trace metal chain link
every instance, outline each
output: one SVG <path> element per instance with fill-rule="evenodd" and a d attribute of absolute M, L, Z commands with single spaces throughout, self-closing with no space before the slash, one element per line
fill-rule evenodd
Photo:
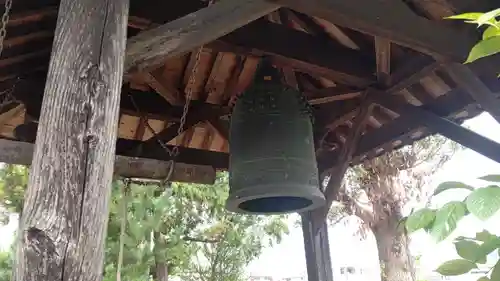
<path fill-rule="evenodd" d="M 183 111 L 180 121 L 180 124 L 177 133 L 178 137 L 183 133 L 183 129 L 185 124 L 187 115 L 189 111 L 189 108 L 193 92 L 194 83 L 196 82 L 196 75 L 198 70 L 198 66 L 200 62 L 201 54 L 203 50 L 203 45 L 197 51 L 191 74 L 187 83 L 186 100 L 184 104 Z M 179 145 L 177 144 L 171 151 L 170 157 L 176 157 L 179 153 Z"/>
<path fill-rule="evenodd" d="M 189 111 L 189 108 L 192 97 L 193 92 L 193 88 L 196 81 L 196 76 L 197 72 L 204 46 L 203 45 L 198 48 L 196 54 L 195 59 L 190 77 L 186 86 L 187 89 L 186 94 L 186 100 L 184 104 L 183 111 L 180 121 L 179 127 L 177 132 L 177 136 L 179 136 L 183 133 L 187 115 Z M 171 158 L 175 158 L 179 153 L 179 144 L 176 144 L 173 149 L 168 151 L 171 157 Z M 209 7 L 213 2 L 213 0 L 209 0 L 207 6 Z"/>
<path fill-rule="evenodd" d="M 183 133 L 189 108 L 192 98 L 194 84 L 196 81 L 196 76 L 197 72 L 204 46 L 203 45 L 198 48 L 196 53 L 190 77 L 186 86 L 187 90 L 186 91 L 185 103 L 184 103 L 182 115 L 181 115 L 179 127 L 177 131 L 177 136 L 179 136 Z M 177 144 L 171 149 L 168 148 L 167 144 L 158 138 L 156 133 L 149 123 L 146 116 L 141 114 L 139 109 L 132 96 L 129 94 L 130 99 L 137 112 L 146 119 L 145 125 L 151 132 L 153 136 L 164 150 L 168 153 L 170 157 L 170 161 L 169 170 L 166 177 L 163 181 L 163 185 L 168 185 L 171 177 L 173 173 L 175 163 L 174 160 L 177 155 L 178 157 L 180 144 Z M 212 4 L 214 0 L 210 0 L 208 3 L 208 7 Z"/>
<path fill-rule="evenodd" d="M 5 9 L 4 14 L 3 14 L 1 19 L 2 23 L 2 25 L 0 29 L 0 56 L 2 53 L 3 49 L 4 45 L 3 47 L 4 40 L 7 34 L 7 26 L 9 19 L 9 15 L 12 5 L 12 0 L 6 0 L 5 3 Z"/>
<path fill-rule="evenodd" d="M 4 4 L 5 4 L 5 9 L 1 19 L 2 26 L 0 28 L 0 57 L 2 53 L 4 48 L 4 41 L 6 37 L 7 33 L 7 27 L 9 20 L 10 11 L 12 7 L 12 0 L 6 0 Z M 20 81 L 19 76 L 10 88 L 4 91 L 0 92 L 0 110 L 9 104 L 17 101 L 13 94 L 15 88 L 17 84 Z"/>

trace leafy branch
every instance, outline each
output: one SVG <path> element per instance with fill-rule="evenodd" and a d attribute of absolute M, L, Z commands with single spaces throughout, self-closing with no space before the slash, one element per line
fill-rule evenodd
<path fill-rule="evenodd" d="M 482 38 L 471 50 L 465 63 L 470 63 L 482 58 L 500 53 L 500 22 L 498 19 L 500 16 L 500 8 L 486 13 L 466 13 L 449 17 L 446 19 L 458 20 L 462 20 L 466 23 L 478 25 L 476 26 L 482 29 Z"/>
<path fill-rule="evenodd" d="M 436 196 L 450 190 L 466 190 L 469 192 L 464 201 L 452 201 L 447 203 L 439 209 L 423 208 L 412 213 L 404 221 L 405 225 L 408 232 L 414 232 L 421 229 L 425 230 L 439 242 L 447 238 L 457 227 L 458 222 L 468 215 L 471 215 L 483 221 L 488 220 L 500 210 L 500 179 L 500 175 L 489 175 L 479 178 L 490 183 L 486 186 L 477 188 L 458 182 L 445 182 L 439 185 L 434 192 L 434 196 Z M 436 270 L 440 274 L 448 276 L 452 276 L 465 274 L 478 267 L 479 264 L 486 264 L 488 255 L 495 251 L 500 251 L 500 237 L 485 230 L 477 233 L 475 237 L 459 237 L 455 239 L 454 243 L 457 254 L 462 258 L 448 261 L 440 265 Z M 490 269 L 491 273 L 489 277 L 487 276 L 482 277 L 481 281 L 486 281 L 490 280 L 495 281 L 500 280 L 500 261 L 496 261 L 498 262 Z"/>

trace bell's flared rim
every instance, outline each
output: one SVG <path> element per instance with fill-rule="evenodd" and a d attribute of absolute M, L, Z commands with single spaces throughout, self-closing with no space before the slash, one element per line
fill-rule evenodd
<path fill-rule="evenodd" d="M 232 212 L 244 214 L 259 215 L 275 215 L 297 213 L 301 213 L 322 207 L 324 206 L 326 201 L 323 193 L 318 189 L 313 189 L 312 192 L 304 192 L 304 186 L 300 185 L 294 185 L 286 184 L 286 186 L 280 187 L 275 184 L 271 184 L 269 185 L 263 185 L 256 188 L 252 187 L 240 189 L 236 192 L 230 192 L 228 199 L 226 201 L 226 209 Z M 252 203 L 258 204 L 258 202 L 262 202 L 262 200 L 268 200 L 268 203 L 276 203 L 282 200 L 286 203 L 301 205 L 296 208 L 292 209 L 281 208 L 277 205 L 275 209 L 270 208 L 266 211 L 251 210 L 240 205 L 246 204 L 249 208 Z M 307 201 L 307 205 L 300 204 Z M 269 190 L 275 190 L 270 193 Z M 254 195 L 249 195 L 250 192 Z"/>

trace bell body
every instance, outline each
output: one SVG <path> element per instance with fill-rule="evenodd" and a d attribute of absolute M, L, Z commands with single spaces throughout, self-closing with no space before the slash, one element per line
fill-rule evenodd
<path fill-rule="evenodd" d="M 301 212 L 323 206 L 325 201 L 323 193 L 319 189 L 319 180 L 314 148 L 313 133 L 310 110 L 303 96 L 296 90 L 279 85 L 254 85 L 242 95 L 237 102 L 231 117 L 230 138 L 230 158 L 229 181 L 230 191 L 226 206 L 228 210 L 241 213 L 264 214 L 278 214 L 296 212 Z"/>

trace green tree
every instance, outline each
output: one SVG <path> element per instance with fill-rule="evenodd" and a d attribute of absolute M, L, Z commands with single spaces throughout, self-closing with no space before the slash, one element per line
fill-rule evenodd
<path fill-rule="evenodd" d="M 404 227 L 399 227 L 399 223 L 403 217 L 403 209 L 408 202 L 420 200 L 428 196 L 424 188 L 430 176 L 446 162 L 447 162 L 459 147 L 456 143 L 451 142 L 440 136 L 430 136 L 413 144 L 370 160 L 348 170 L 343 185 L 338 195 L 339 204 L 332 208 L 329 214 L 329 219 L 332 223 L 336 223 L 346 215 L 356 215 L 363 221 L 362 231 L 371 230 L 376 239 L 383 281 L 416 281 L 415 267 L 409 251 L 409 240 Z"/>
<path fill-rule="evenodd" d="M 190 276 L 187 272 L 203 273 L 202 278 L 208 280 L 240 280 L 243 276 L 239 274 L 250 261 L 259 256 L 263 248 L 270 242 L 279 242 L 281 238 L 288 230 L 283 216 L 270 217 L 246 216 L 227 212 L 223 206 L 228 195 L 228 173 L 219 173 L 214 185 L 174 183 L 169 185 L 147 184 L 143 182 L 131 182 L 126 179 L 118 179 L 113 182 L 106 248 L 104 280 L 117 280 L 117 269 L 121 259 L 121 276 L 127 280 L 148 280 L 152 277 L 159 281 L 168 280 L 169 276 Z M 27 177 L 27 168 L 7 164 L 0 172 L 0 191 L 2 195 L 0 203 L 13 212 L 21 212 L 26 181 Z M 198 264 L 201 253 L 206 260 L 216 261 L 210 271 L 199 271 L 206 263 Z M 125 228 L 122 236 L 122 223 L 125 217 Z"/>
<path fill-rule="evenodd" d="M 0 281 L 10 281 L 11 279 L 13 263 L 12 256 L 12 252 L 10 251 L 1 251 L 0 254 Z"/>
<path fill-rule="evenodd" d="M 477 188 L 458 182 L 446 182 L 439 185 L 434 193 L 434 196 L 457 189 L 467 190 L 470 192 L 463 201 L 451 201 L 436 209 L 425 207 L 414 212 L 405 220 L 405 224 L 408 231 L 412 232 L 423 229 L 438 242 L 443 241 L 457 228 L 457 224 L 466 216 L 473 216 L 483 221 L 488 219 L 497 214 L 500 209 L 500 186 L 497 185 L 500 181 L 500 175 L 490 175 L 479 178 L 489 183 Z M 457 237 L 454 241 L 455 248 L 460 259 L 456 259 L 448 261 L 439 266 L 436 271 L 445 276 L 452 276 L 465 274 L 474 269 L 487 262 L 487 256 L 495 251 L 500 251 L 500 236 L 479 229 L 474 237 Z M 494 281 L 500 280 L 500 261 L 497 261 L 491 268 L 488 275 L 485 276 L 478 280 L 485 281 L 491 280 Z"/>
<path fill-rule="evenodd" d="M 7 223 L 9 217 L 9 213 L 21 213 L 24 199 L 24 192 L 27 187 L 28 177 L 28 170 L 25 166 L 17 165 L 4 165 L 0 170 L 0 205 L 4 209 L 0 214 L 0 222 Z"/>

